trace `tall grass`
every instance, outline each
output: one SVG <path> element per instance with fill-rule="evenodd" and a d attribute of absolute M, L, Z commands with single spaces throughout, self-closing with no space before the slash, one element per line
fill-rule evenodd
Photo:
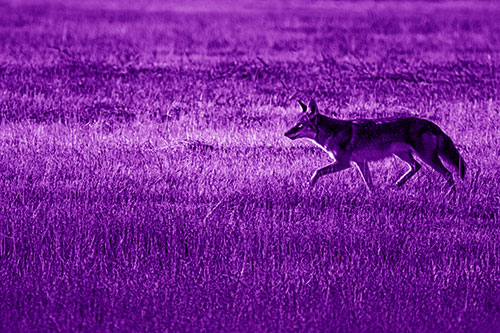
<path fill-rule="evenodd" d="M 465 2 L 456 8 L 438 3 L 405 5 L 400 13 L 390 4 L 332 4 L 326 9 L 296 2 L 291 10 L 261 7 L 221 10 L 214 6 L 197 11 L 182 4 L 167 12 L 162 6 L 120 11 L 111 2 L 101 5 L 17 5 L 0 12 L 4 28 L 0 48 L 0 300 L 0 329 L 6 331 L 49 330 L 289 331 L 294 330 L 463 331 L 497 329 L 500 317 L 499 178 L 499 138 L 498 9 L 487 2 L 481 8 Z M 313 190 L 307 184 L 314 169 L 329 162 L 326 155 L 306 142 L 290 142 L 283 135 L 298 113 L 296 98 L 316 98 L 323 113 L 342 118 L 412 114 L 435 121 L 457 144 L 471 170 L 453 198 L 445 197 L 445 180 L 426 167 L 400 190 L 392 184 L 405 169 L 396 159 L 373 164 L 376 192 L 368 195 L 354 169 L 321 179 Z"/>

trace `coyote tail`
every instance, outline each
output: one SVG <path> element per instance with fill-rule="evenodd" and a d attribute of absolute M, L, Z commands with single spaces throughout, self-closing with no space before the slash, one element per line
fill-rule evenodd
<path fill-rule="evenodd" d="M 455 166 L 462 180 L 465 178 L 466 169 L 466 165 L 464 159 L 460 155 L 452 141 L 450 137 L 443 133 L 442 140 L 440 140 L 440 144 L 438 148 L 438 155 L 445 160 L 454 166 Z"/>

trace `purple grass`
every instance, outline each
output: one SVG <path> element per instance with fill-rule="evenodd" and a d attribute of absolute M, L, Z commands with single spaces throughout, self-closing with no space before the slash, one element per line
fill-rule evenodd
<path fill-rule="evenodd" d="M 493 2 L 320 2 L 296 1 L 223 3 L 194 1 L 128 3 L 92 1 L 0 3 L 0 331 L 494 331 L 500 329 L 500 173 L 500 6 Z M 325 177 L 311 190 L 308 182 L 314 170 L 330 161 L 326 154 L 308 142 L 293 142 L 282 136 L 299 114 L 297 100 L 315 98 L 324 114 L 344 119 L 412 115 L 434 121 L 453 139 L 469 168 L 465 181 L 458 183 L 456 196 L 445 198 L 446 184 L 435 172 L 426 167 L 400 189 L 391 184 L 404 172 L 404 164 L 392 159 L 375 163 L 372 169 L 376 192 L 368 194 L 354 169 Z"/>

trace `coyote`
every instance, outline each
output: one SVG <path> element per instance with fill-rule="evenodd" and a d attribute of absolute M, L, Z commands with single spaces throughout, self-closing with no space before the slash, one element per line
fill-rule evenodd
<path fill-rule="evenodd" d="M 448 184 L 454 191 L 455 185 L 452 173 L 444 167 L 440 159 L 441 158 L 453 166 L 464 180 L 466 169 L 465 161 L 459 154 L 451 139 L 435 124 L 429 121 L 414 117 L 344 120 L 330 118 L 319 113 L 316 102 L 311 100 L 309 113 L 305 104 L 299 100 L 300 105 L 304 113 L 296 125 L 285 133 L 285 136 L 293 140 L 299 138 L 308 138 L 325 150 L 335 162 L 317 170 L 311 179 L 311 187 L 315 184 L 321 176 L 341 171 L 350 167 L 352 161 L 357 166 L 367 188 L 371 192 L 373 185 L 367 161 L 381 160 L 394 154 L 409 165 L 409 170 L 398 179 L 396 183 L 400 187 L 423 166 L 413 158 L 413 154 L 417 155 L 420 159 L 446 178 Z"/>

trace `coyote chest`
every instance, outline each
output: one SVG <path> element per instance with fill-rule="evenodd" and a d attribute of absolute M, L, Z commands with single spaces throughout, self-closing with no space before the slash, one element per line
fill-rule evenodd
<path fill-rule="evenodd" d="M 308 139 L 328 154 L 330 158 L 337 160 L 338 151 L 339 151 L 338 147 L 326 146 L 322 145 L 313 139 Z"/>

